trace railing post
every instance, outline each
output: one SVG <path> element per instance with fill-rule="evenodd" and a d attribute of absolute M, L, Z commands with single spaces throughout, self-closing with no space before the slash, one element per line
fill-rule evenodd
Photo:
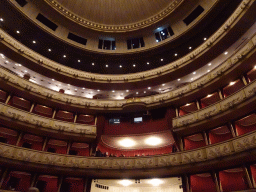
<path fill-rule="evenodd" d="M 16 145 L 17 146 L 18 146 L 24 134 L 25 133 L 21 132 L 20 133 L 17 140 Z"/>
<path fill-rule="evenodd" d="M 30 112 L 31 113 L 33 111 L 35 104 L 34 102 L 31 106 L 29 113 Z"/>
<path fill-rule="evenodd" d="M 45 151 L 46 146 L 48 141 L 48 137 L 45 137 L 42 149 L 42 151 Z"/>
<path fill-rule="evenodd" d="M 58 179 L 58 188 L 57 192 L 60 192 L 61 187 L 63 180 L 63 176 L 60 176 Z"/>
<path fill-rule="evenodd" d="M 5 104 L 8 104 L 9 100 L 10 101 L 12 94 L 9 94 L 5 102 Z"/>
<path fill-rule="evenodd" d="M 215 171 L 214 170 L 211 174 L 213 178 L 215 184 L 216 190 L 218 192 L 222 192 L 221 187 L 220 189 L 220 184 L 219 180 Z"/>
<path fill-rule="evenodd" d="M 219 89 L 218 88 L 218 93 L 221 100 L 224 98 L 223 95 L 222 91 Z"/>
<path fill-rule="evenodd" d="M 2 187 L 2 185 L 5 179 L 6 178 L 10 171 L 8 168 L 6 168 L 1 178 L 0 185 L 0 190 Z"/>
<path fill-rule="evenodd" d="M 255 188 L 253 186 L 253 185 L 252 181 L 247 168 L 244 164 L 242 167 L 245 174 L 246 180 L 248 184 L 248 187 L 251 189 Z"/>

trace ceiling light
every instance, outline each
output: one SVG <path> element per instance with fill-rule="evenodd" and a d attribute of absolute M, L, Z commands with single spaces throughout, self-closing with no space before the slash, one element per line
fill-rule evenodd
<path fill-rule="evenodd" d="M 124 147 L 131 147 L 135 145 L 136 144 L 134 140 L 127 138 L 125 139 L 123 139 L 119 141 L 119 145 L 123 146 Z"/>
<path fill-rule="evenodd" d="M 17 34 L 21 33 L 19 32 L 21 31 L 16 31 Z"/>
<path fill-rule="evenodd" d="M 79 59 L 78 62 L 81 62 Z"/>
<path fill-rule="evenodd" d="M 211 66 L 211 63 L 209 63 L 208 66 Z"/>
<path fill-rule="evenodd" d="M 108 67 L 108 65 L 105 66 Z"/>
<path fill-rule="evenodd" d="M 230 82 L 229 86 L 230 85 L 231 86 L 235 84 L 235 82 Z"/>
<path fill-rule="evenodd" d="M 150 137 L 146 139 L 145 142 L 147 145 L 154 146 L 158 145 L 162 143 L 162 139 L 157 137 Z"/>
<path fill-rule="evenodd" d="M 206 71 L 209 72 L 210 72 L 210 70 Z"/>
<path fill-rule="evenodd" d="M 137 91 L 136 94 L 139 94 Z"/>
<path fill-rule="evenodd" d="M 163 59 L 160 60 L 163 61 Z"/>
<path fill-rule="evenodd" d="M 194 78 L 191 78 L 191 82 L 193 79 Z"/>
<path fill-rule="evenodd" d="M 179 54 L 175 53 L 175 57 L 176 56 Z"/>
<path fill-rule="evenodd" d="M 192 104 L 188 103 L 184 106 L 188 106 Z"/>
<path fill-rule="evenodd" d="M 158 40 L 155 41 L 158 42 Z"/>
<path fill-rule="evenodd" d="M 53 78 L 52 81 L 55 81 Z"/>
<path fill-rule="evenodd" d="M 159 179 L 152 179 L 147 182 L 151 184 L 154 186 L 158 186 L 163 183 L 163 181 Z"/>
<path fill-rule="evenodd" d="M 208 39 L 206 37 L 202 40 L 206 41 Z"/>
<path fill-rule="evenodd" d="M 96 90 L 99 92 L 100 92 L 100 90 Z"/>
<path fill-rule="evenodd" d="M 86 88 L 81 88 L 84 90 Z"/>
<path fill-rule="evenodd" d="M 196 73 L 197 72 L 193 72 L 194 76 Z"/>
<path fill-rule="evenodd" d="M 226 55 L 229 53 L 227 52 L 223 53 Z"/>
<path fill-rule="evenodd" d="M 254 67 L 256 70 L 256 65 Z"/>
<path fill-rule="evenodd" d="M 70 84 L 67 85 L 70 86 Z"/>
<path fill-rule="evenodd" d="M 162 86 L 165 86 L 165 84 L 162 84 Z"/>
<path fill-rule="evenodd" d="M 36 44 L 36 41 L 33 41 L 33 44 Z"/>
<path fill-rule="evenodd" d="M 27 73 L 27 70 L 23 71 L 26 73 Z"/>
<path fill-rule="evenodd" d="M 115 92 L 115 90 L 112 90 L 112 92 Z"/>
<path fill-rule="evenodd" d="M 9 61 L 7 60 L 4 62 L 9 63 Z"/>
<path fill-rule="evenodd" d="M 159 88 L 159 91 L 161 91 L 161 88 Z"/>
<path fill-rule="evenodd" d="M 0 21 L 3 22 L 4 21 L 3 18 L 0 18 Z"/>
<path fill-rule="evenodd" d="M 23 66 L 20 64 L 14 64 L 17 66 Z"/>
<path fill-rule="evenodd" d="M 74 90 L 77 91 L 77 89 Z"/>
<path fill-rule="evenodd" d="M 66 55 L 63 55 L 64 58 L 66 58 Z"/>
<path fill-rule="evenodd" d="M 143 92 L 146 93 L 146 91 Z"/>
<path fill-rule="evenodd" d="M 132 184 L 133 182 L 129 180 L 123 180 L 119 181 L 120 184 L 124 186 L 128 186 Z"/>
<path fill-rule="evenodd" d="M 149 62 L 147 62 L 147 65 L 149 65 Z"/>
<path fill-rule="evenodd" d="M 49 52 L 51 52 L 51 49 L 48 49 Z"/>
<path fill-rule="evenodd" d="M 212 96 L 212 94 L 208 94 L 207 97 L 208 98 Z"/>
<path fill-rule="evenodd" d="M 151 88 L 152 87 L 148 87 L 149 91 Z"/>
<path fill-rule="evenodd" d="M 133 63 L 133 67 L 136 67 L 135 63 L 134 65 Z"/>
<path fill-rule="evenodd" d="M 178 79 L 179 82 L 181 79 Z"/>
<path fill-rule="evenodd" d="M 129 90 L 126 90 L 126 92 L 129 92 Z"/>
<path fill-rule="evenodd" d="M 92 63 L 92 67 L 93 66 L 96 64 Z"/>
<path fill-rule="evenodd" d="M 193 47 L 189 47 L 190 51 L 192 48 Z"/>

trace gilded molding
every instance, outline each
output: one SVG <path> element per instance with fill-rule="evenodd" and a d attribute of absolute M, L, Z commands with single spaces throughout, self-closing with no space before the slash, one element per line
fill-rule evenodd
<path fill-rule="evenodd" d="M 71 168 L 73 167 L 83 169 L 109 169 L 107 170 L 116 169 L 137 169 L 154 168 L 172 166 L 180 165 L 184 165 L 192 163 L 197 163 L 215 159 L 222 157 L 229 156 L 250 149 L 254 149 L 256 146 L 256 131 L 231 139 L 223 142 L 192 150 L 168 154 L 163 155 L 138 157 L 124 157 L 120 158 L 110 157 L 91 157 L 75 156 L 52 153 L 23 148 L 17 146 L 0 143 L 0 157 L 24 162 L 35 163 L 39 165 L 52 165 L 65 168 Z"/>

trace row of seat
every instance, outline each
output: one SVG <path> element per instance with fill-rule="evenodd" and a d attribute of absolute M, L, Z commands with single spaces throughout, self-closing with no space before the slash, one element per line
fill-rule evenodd
<path fill-rule="evenodd" d="M 219 90 L 208 95 L 202 98 L 199 98 L 195 101 L 179 107 L 178 111 L 176 115 L 178 116 L 182 116 L 198 110 L 204 108 L 217 102 L 222 99 L 227 97 L 232 94 L 236 92 L 242 88 L 247 84 L 251 82 L 256 79 L 256 69 L 255 67 L 244 76 L 240 79 L 238 79 L 232 82 L 230 82 L 230 84 L 224 87 L 219 89 Z"/>

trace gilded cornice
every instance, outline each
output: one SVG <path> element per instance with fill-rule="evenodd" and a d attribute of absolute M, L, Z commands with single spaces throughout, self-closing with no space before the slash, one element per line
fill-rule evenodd
<path fill-rule="evenodd" d="M 2 41 L 6 43 L 10 46 L 17 50 L 21 53 L 38 62 L 37 64 L 45 67 L 53 71 L 57 71 L 63 74 L 74 77 L 81 80 L 94 82 L 105 83 L 123 83 L 136 82 L 151 79 L 171 73 L 178 69 L 179 69 L 188 65 L 197 58 L 201 56 L 213 47 L 211 46 L 224 39 L 228 31 L 235 26 L 235 25 L 242 17 L 255 0 L 243 0 L 239 6 L 225 23 L 220 27 L 218 31 L 213 34 L 208 40 L 199 47 L 194 50 L 190 53 L 178 60 L 161 67 L 147 71 L 129 74 L 119 75 L 110 75 L 96 74 L 82 71 L 67 67 L 51 60 L 39 54 L 28 48 L 6 33 L 0 29 L 0 37 Z"/>
<path fill-rule="evenodd" d="M 243 64 L 243 60 L 248 57 L 256 51 L 255 47 L 256 45 L 256 34 L 244 46 L 240 48 L 224 62 L 210 72 L 194 81 L 186 85 L 174 90 L 168 92 L 150 96 L 140 98 L 139 102 L 145 103 L 147 108 L 153 105 L 160 105 L 164 102 L 167 103 L 175 100 L 186 94 L 196 91 L 200 89 L 204 86 L 211 83 L 215 79 L 219 77 L 224 73 L 230 70 L 234 67 L 236 67 Z M 123 110 L 123 106 L 130 100 L 113 100 L 91 99 L 66 94 L 62 94 L 58 92 L 44 87 L 29 81 L 10 72 L 4 69 L 0 69 L 0 77 L 10 84 L 14 85 L 39 95 L 61 102 L 69 103 L 79 107 L 85 107 L 96 110 L 104 110 L 108 109 L 115 110 Z M 23 47 L 20 47 L 20 44 L 13 44 L 15 48 L 19 50 L 23 54 L 29 56 L 29 52 L 27 52 L 27 49 L 23 51 Z M 4 36 L 3 40 L 8 42 L 10 36 Z M 2 37 L 2 31 L 0 31 L 0 36 Z M 38 57 L 37 60 L 41 60 Z"/>
<path fill-rule="evenodd" d="M 0 157 L 5 158 L 11 160 L 17 160 L 22 162 L 33 163 L 40 165 L 51 165 L 56 167 L 71 168 L 88 169 L 105 170 L 117 170 L 134 169 L 157 168 L 190 164 L 193 163 L 193 164 L 212 160 L 222 158 L 220 157 L 230 156 L 251 149 L 255 149 L 256 145 L 256 131 L 249 133 L 223 142 L 192 150 L 174 153 L 159 156 L 131 157 L 124 157 L 120 158 L 110 157 L 101 157 L 103 158 L 91 157 L 75 156 L 52 153 L 41 151 L 33 150 L 11 145 L 0 143 Z"/>
<path fill-rule="evenodd" d="M 180 5 L 185 1 L 183 0 L 176 0 L 172 2 L 163 10 L 155 15 L 151 16 L 151 17 L 141 21 L 135 23 L 123 25 L 107 25 L 90 21 L 86 19 L 81 17 L 62 6 L 61 4 L 56 1 L 52 0 L 44 0 L 45 2 L 61 14 L 72 21 L 81 25 L 88 28 L 99 31 L 110 32 L 125 32 L 132 31 L 144 28 L 160 21 L 169 15 Z"/>

